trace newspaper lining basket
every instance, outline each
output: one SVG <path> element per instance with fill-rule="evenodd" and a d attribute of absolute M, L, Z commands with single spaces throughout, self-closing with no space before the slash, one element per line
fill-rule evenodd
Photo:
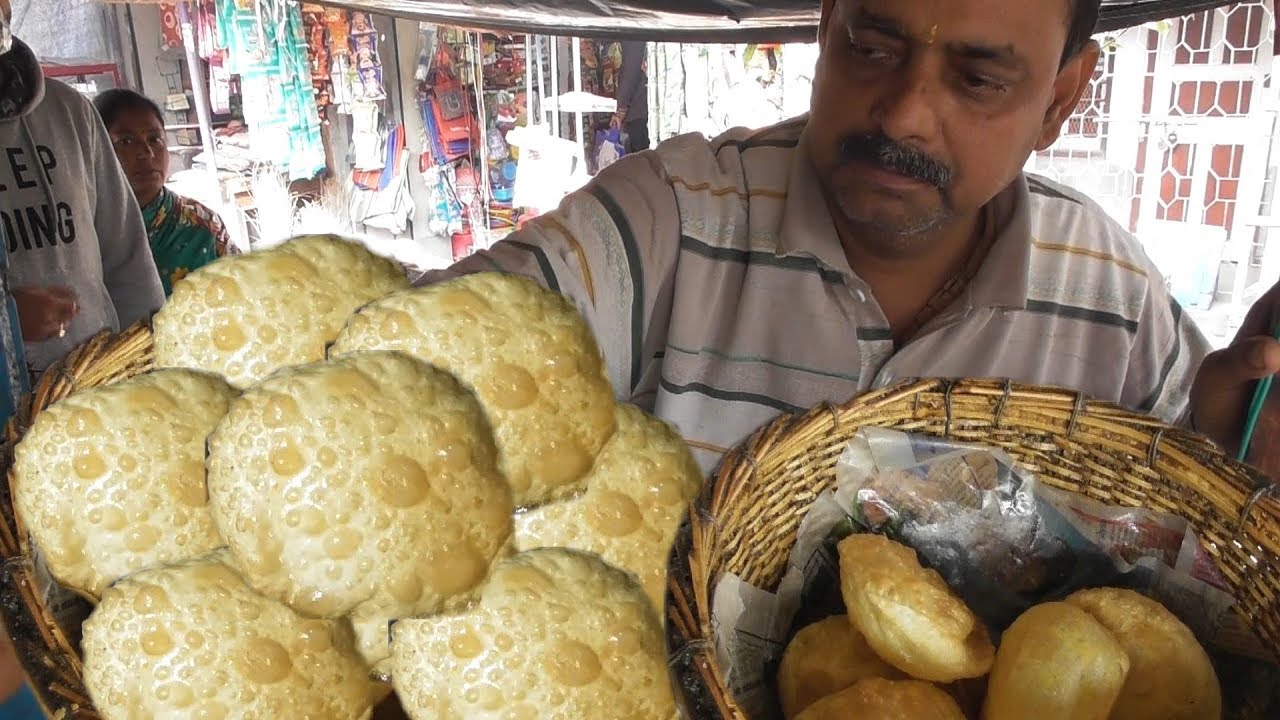
<path fill-rule="evenodd" d="M 821 405 L 801 415 L 783 415 L 727 454 L 693 507 L 671 553 L 665 620 L 672 677 L 684 717 L 700 720 L 748 720 L 726 685 L 713 642 L 711 600 L 716 583 L 728 571 L 757 587 L 774 590 L 781 579 L 800 521 L 818 495 L 835 482 L 835 465 L 849 439 L 862 427 L 881 427 L 1000 447 L 1050 485 L 1111 504 L 1175 513 L 1191 522 L 1227 581 L 1241 609 L 1267 649 L 1280 658 L 1280 503 L 1275 496 L 1276 486 L 1253 469 L 1231 460 L 1204 438 L 1109 404 L 1094 402 L 1072 392 L 989 381 L 913 381 L 867 394 L 841 406 Z"/>

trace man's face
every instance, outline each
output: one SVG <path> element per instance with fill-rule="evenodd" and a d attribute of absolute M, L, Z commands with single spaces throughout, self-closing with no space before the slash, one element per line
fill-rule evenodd
<path fill-rule="evenodd" d="M 1050 146 L 1092 73 L 1097 53 L 1092 47 L 1059 69 L 1069 21 L 1067 0 L 824 0 L 820 55 L 814 83 L 809 134 L 810 153 L 837 221 L 859 236 L 881 238 L 895 254 L 918 252 L 930 233 L 957 218 L 969 218 L 1014 179 L 1033 150 Z"/>

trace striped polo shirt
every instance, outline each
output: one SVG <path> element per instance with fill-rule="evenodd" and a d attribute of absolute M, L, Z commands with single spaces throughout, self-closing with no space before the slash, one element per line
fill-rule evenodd
<path fill-rule="evenodd" d="M 824 401 L 841 402 L 866 391 L 910 378 L 995 378 L 1072 389 L 1177 423 L 1185 416 L 1191 382 L 1210 346 L 1170 295 L 1136 240 L 1087 197 L 1037 176 L 1023 175 L 991 202 L 998 234 L 983 265 L 959 300 L 896 350 L 887 321 L 866 283 L 850 268 L 803 145 L 806 116 L 758 131 L 735 130 L 711 141 L 700 135 L 681 136 L 614 164 L 560 206 L 493 247 L 419 279 L 419 285 L 470 272 L 495 270 L 526 275 L 572 298 L 597 334 L 618 399 L 634 402 L 677 427 L 708 471 L 726 451 L 779 413 L 801 411 Z"/>

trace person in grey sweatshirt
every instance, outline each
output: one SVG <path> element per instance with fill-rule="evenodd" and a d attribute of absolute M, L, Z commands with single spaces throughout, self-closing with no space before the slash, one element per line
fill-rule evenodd
<path fill-rule="evenodd" d="M 8 243 L 10 281 L 23 329 L 27 362 L 36 375 L 102 329 L 118 330 L 154 313 L 164 300 L 159 275 L 153 262 L 141 213 L 100 119 L 90 102 L 69 86 L 44 78 L 32 49 L 9 34 L 11 12 L 9 0 L 0 0 L 0 103 L 0 219 Z"/>

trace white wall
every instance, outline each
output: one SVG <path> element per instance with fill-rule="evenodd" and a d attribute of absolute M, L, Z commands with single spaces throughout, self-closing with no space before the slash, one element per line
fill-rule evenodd
<path fill-rule="evenodd" d="M 112 63 L 118 60 L 117 37 L 110 21 L 111 10 L 99 0 L 12 0 L 14 34 L 30 45 L 41 60 L 63 64 Z"/>

